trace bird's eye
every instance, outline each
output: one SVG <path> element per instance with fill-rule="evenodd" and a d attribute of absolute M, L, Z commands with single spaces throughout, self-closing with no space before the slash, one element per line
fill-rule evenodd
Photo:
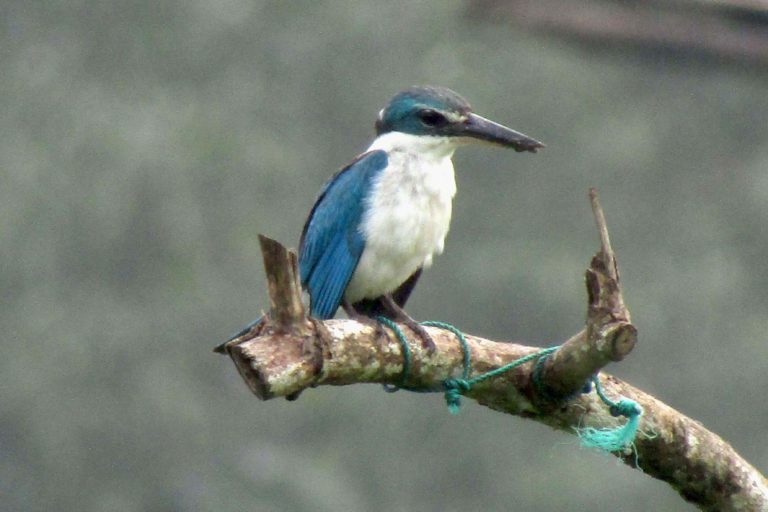
<path fill-rule="evenodd" d="M 420 110 L 417 115 L 421 122 L 425 125 L 431 127 L 440 127 L 446 125 L 448 121 L 443 115 L 433 110 L 427 110 Z"/>

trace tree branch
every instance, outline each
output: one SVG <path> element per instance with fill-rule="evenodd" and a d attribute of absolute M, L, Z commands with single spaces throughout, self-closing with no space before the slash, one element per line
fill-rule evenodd
<path fill-rule="evenodd" d="M 567 340 L 546 362 L 539 380 L 547 398 L 567 398 L 576 394 L 590 377 L 610 362 L 622 360 L 633 349 L 637 339 L 637 329 L 631 324 L 629 312 L 624 303 L 619 284 L 618 268 L 608 234 L 606 222 L 596 191 L 590 189 L 590 200 L 601 243 L 601 250 L 593 257 L 590 268 L 586 272 L 586 282 L 588 301 L 586 328 Z"/>
<path fill-rule="evenodd" d="M 347 320 L 318 321 L 305 319 L 298 286 L 295 255 L 265 237 L 261 237 L 270 292 L 271 314 L 248 333 L 225 347 L 248 386 L 262 400 L 283 396 L 294 399 L 307 387 L 364 383 L 396 383 L 401 379 L 403 351 L 392 332 L 376 324 L 369 325 Z M 573 434 L 577 427 L 611 428 L 625 420 L 612 417 L 607 407 L 593 394 L 578 394 L 587 380 L 610 362 L 622 360 L 634 347 L 638 335 L 621 295 L 618 268 L 596 191 L 590 190 L 590 198 L 601 242 L 601 250 L 594 256 L 585 276 L 588 300 L 586 326 L 542 362 L 534 385 L 533 372 L 536 362 L 527 363 L 498 376 L 477 383 L 464 394 L 497 411 L 529 418 Z M 613 398 L 625 397 L 636 401 L 643 409 L 639 435 L 633 446 L 618 454 L 625 463 L 672 485 L 683 497 L 705 511 L 768 510 L 768 481 L 726 442 L 696 422 L 644 392 L 610 375 L 600 374 L 605 394 Z M 426 328 L 437 346 L 434 352 L 425 351 L 419 342 L 409 346 L 413 357 L 407 387 L 441 390 L 443 381 L 462 374 L 463 352 L 453 333 L 432 327 Z M 510 343 L 500 343 L 469 335 L 465 336 L 471 353 L 471 377 L 493 370 L 541 349 Z M 410 340 L 416 335 L 404 326 L 399 326 Z"/>

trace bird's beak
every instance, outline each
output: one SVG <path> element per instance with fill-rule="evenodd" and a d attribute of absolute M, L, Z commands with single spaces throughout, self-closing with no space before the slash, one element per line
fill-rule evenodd
<path fill-rule="evenodd" d="M 519 152 L 527 151 L 535 153 L 538 148 L 543 148 L 544 144 L 521 133 L 487 119 L 473 113 L 469 113 L 466 120 L 457 127 L 459 131 L 458 135 L 506 147 L 510 147 Z"/>

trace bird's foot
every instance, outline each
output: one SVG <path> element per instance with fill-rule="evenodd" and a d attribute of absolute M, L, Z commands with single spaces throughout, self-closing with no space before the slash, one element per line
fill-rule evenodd
<path fill-rule="evenodd" d="M 375 331 L 375 338 L 382 337 L 385 333 L 382 324 L 374 318 L 358 313 L 352 306 L 343 301 L 342 306 L 346 314 L 349 319 L 360 323 L 374 327 Z"/>
<path fill-rule="evenodd" d="M 425 327 L 410 317 L 403 319 L 403 323 L 409 327 L 422 341 L 422 346 L 429 354 L 433 354 L 436 350 L 436 345 L 430 334 L 428 332 Z"/>
<path fill-rule="evenodd" d="M 394 300 L 391 295 L 386 295 L 382 297 L 382 303 L 386 310 L 385 316 L 396 322 L 402 323 L 409 327 L 422 341 L 422 347 L 427 350 L 429 354 L 435 353 L 436 347 L 434 341 L 427 331 L 425 327 L 415 320 L 400 306 Z"/>
<path fill-rule="evenodd" d="M 345 301 L 342 302 L 342 306 L 347 314 L 348 318 L 364 323 L 369 323 L 373 320 L 377 325 L 377 336 L 384 332 L 381 323 L 375 320 L 375 316 L 381 315 L 389 319 L 394 322 L 403 324 L 410 328 L 422 341 L 422 346 L 431 354 L 436 351 L 436 345 L 424 326 L 420 324 L 404 311 L 393 299 L 390 295 L 385 295 L 380 298 L 381 302 L 381 308 L 371 313 L 371 317 L 362 315 L 356 311 L 354 307 Z"/>

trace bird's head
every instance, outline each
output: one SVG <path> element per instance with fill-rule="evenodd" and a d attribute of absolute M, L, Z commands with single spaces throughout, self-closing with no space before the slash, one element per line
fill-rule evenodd
<path fill-rule="evenodd" d="M 535 153 L 538 148 L 545 147 L 542 143 L 523 134 L 473 113 L 468 102 L 458 94 L 447 88 L 434 86 L 420 86 L 409 88 L 395 95 L 386 107 L 380 111 L 376 124 L 377 136 L 392 132 L 400 132 L 420 136 L 429 136 L 455 138 L 459 141 L 479 141 L 512 148 L 518 152 L 527 151 Z"/>

